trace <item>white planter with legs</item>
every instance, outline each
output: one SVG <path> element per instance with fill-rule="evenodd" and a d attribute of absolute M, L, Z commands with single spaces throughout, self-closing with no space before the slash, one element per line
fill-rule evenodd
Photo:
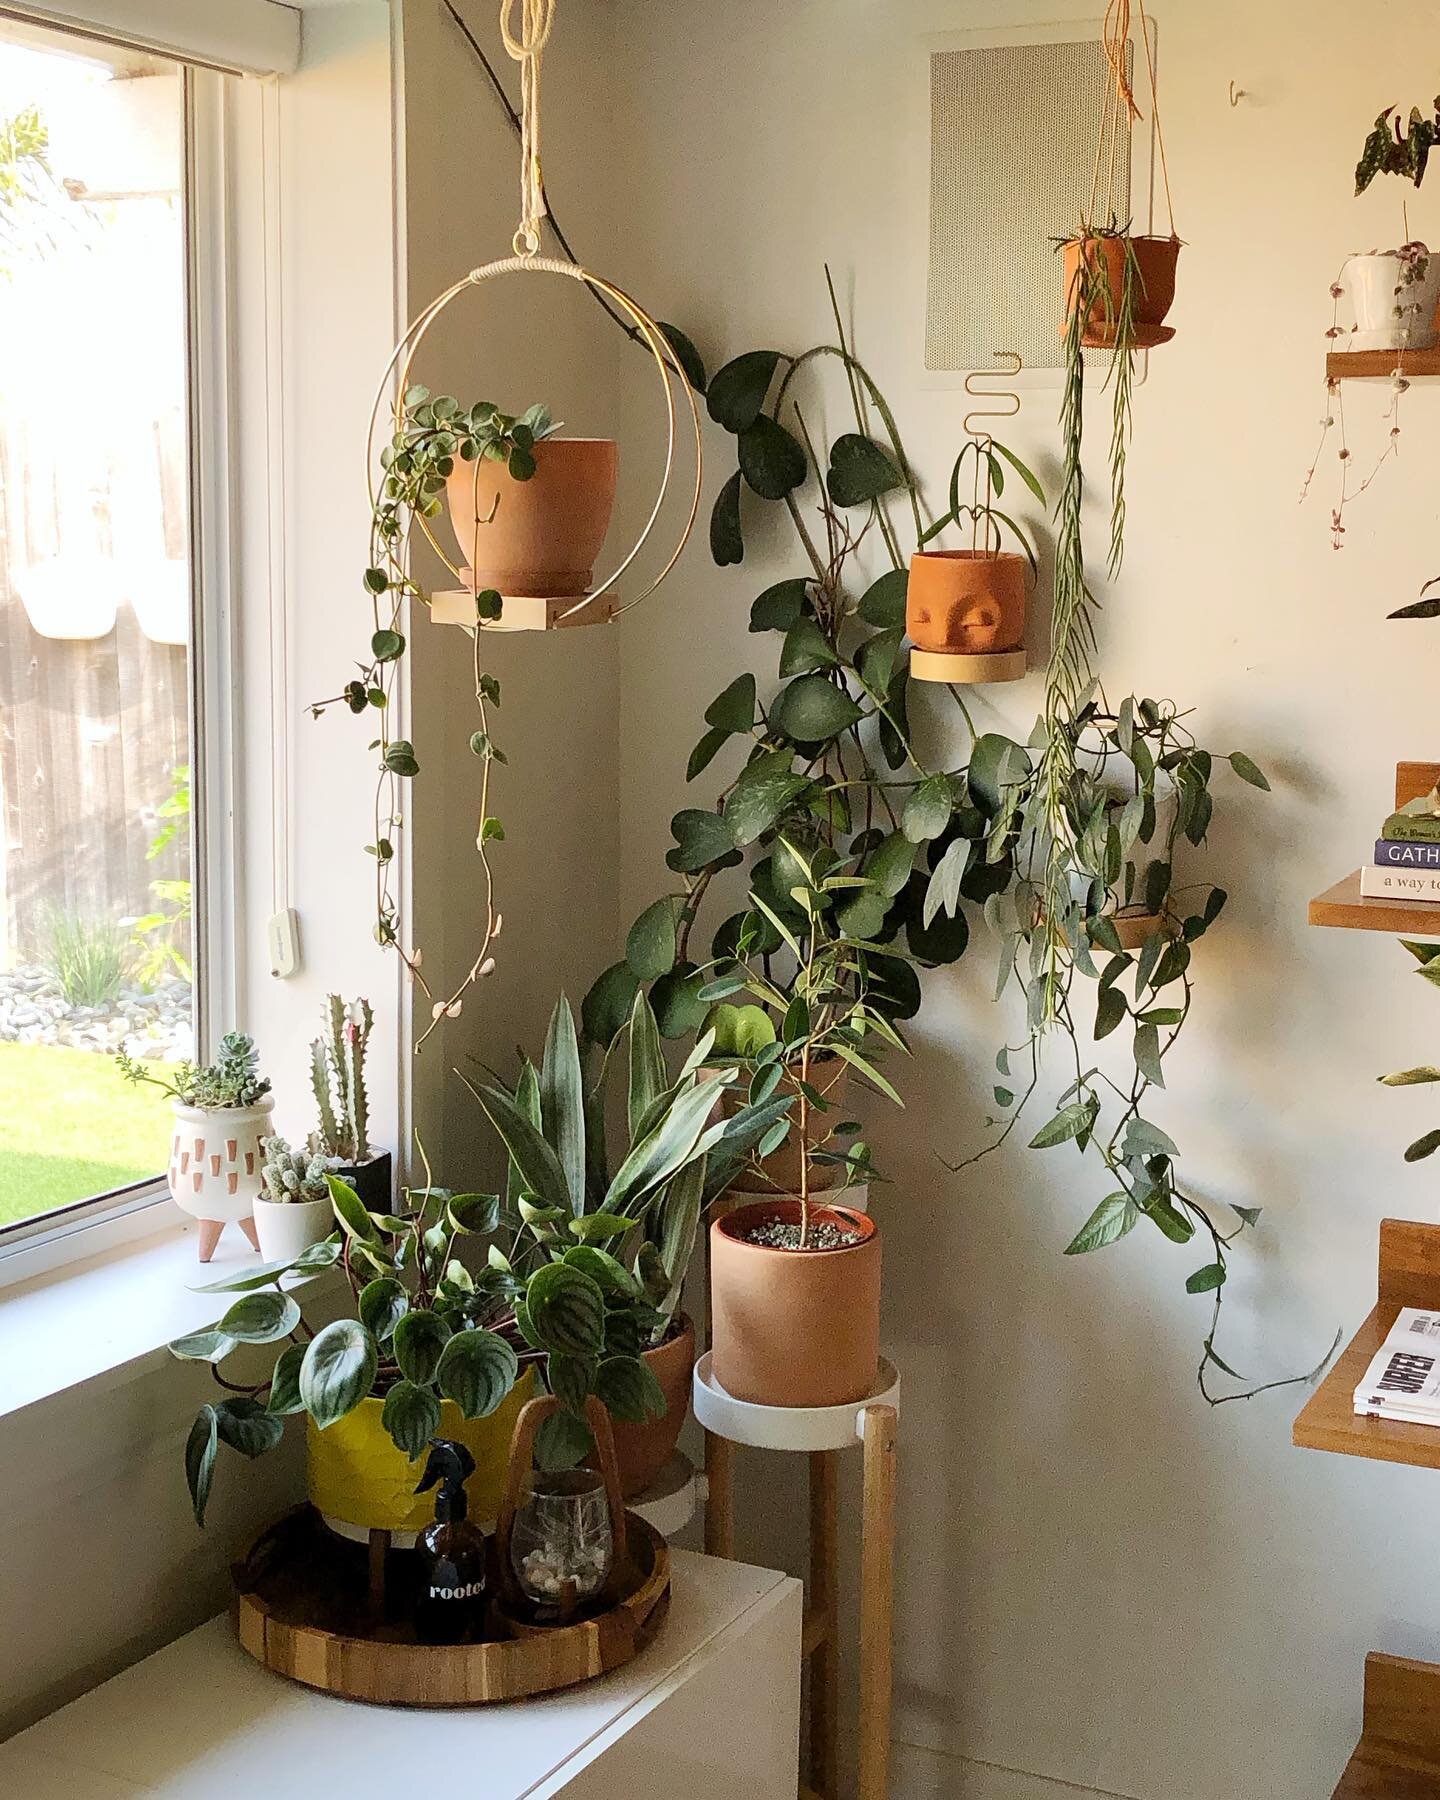
<path fill-rule="evenodd" d="M 1417 279 L 1402 282 L 1406 260 L 1397 252 L 1350 256 L 1344 268 L 1344 282 L 1352 304 L 1355 326 L 1343 346 L 1350 350 L 1426 349 L 1436 345 L 1435 315 L 1440 298 L 1440 253 L 1432 254 L 1418 245 Z"/>
<path fill-rule="evenodd" d="M 175 1204 L 201 1222 L 200 1260 L 208 1262 L 225 1223 L 238 1223 L 254 1245 L 256 1241 L 252 1210 L 263 1186 L 262 1140 L 270 1134 L 273 1099 L 267 1096 L 253 1106 L 208 1110 L 174 1102 L 175 1123 L 166 1181 Z"/>
<path fill-rule="evenodd" d="M 258 1196 L 253 1203 L 253 1214 L 260 1254 L 266 1262 L 292 1261 L 312 1245 L 324 1240 L 335 1227 L 335 1218 L 330 1199 L 278 1202 Z"/>

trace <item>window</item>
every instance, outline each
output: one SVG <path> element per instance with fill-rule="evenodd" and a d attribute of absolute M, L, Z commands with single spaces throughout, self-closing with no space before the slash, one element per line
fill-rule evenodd
<path fill-rule="evenodd" d="M 29 1222 L 62 1223 L 98 1202 L 130 1201 L 156 1188 L 168 1152 L 169 1101 L 154 1087 L 126 1085 L 115 1066 L 114 1051 L 170 1063 L 194 1053 L 197 1005 L 195 828 L 190 507 L 185 70 L 159 57 L 25 25 L 0 23 L 0 1237 Z"/>

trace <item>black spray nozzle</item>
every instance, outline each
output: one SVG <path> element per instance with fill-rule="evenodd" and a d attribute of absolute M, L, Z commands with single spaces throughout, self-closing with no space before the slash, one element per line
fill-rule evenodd
<path fill-rule="evenodd" d="M 414 1492 L 420 1493 L 437 1486 L 436 1517 L 443 1520 L 462 1519 L 466 1516 L 467 1500 L 464 1483 L 475 1471 L 475 1462 L 467 1448 L 461 1443 L 440 1437 L 433 1437 L 429 1440 L 432 1447 L 422 1478 Z"/>

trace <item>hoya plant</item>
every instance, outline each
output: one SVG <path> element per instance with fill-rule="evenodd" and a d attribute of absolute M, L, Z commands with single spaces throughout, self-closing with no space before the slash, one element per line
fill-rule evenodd
<path fill-rule="evenodd" d="M 637 995 L 622 1035 L 629 1054 L 621 1061 L 618 1036 L 586 1073 L 571 1007 L 562 996 L 552 1014 L 540 1065 L 523 1058 L 515 1085 L 466 1081 L 505 1148 L 510 1169 L 499 1233 L 490 1251 L 490 1278 L 513 1298 L 517 1328 L 532 1350 L 549 1352 L 543 1379 L 563 1405 L 541 1429 L 537 1451 L 549 1467 L 576 1460 L 592 1448 L 583 1402 L 594 1391 L 618 1418 L 663 1415 L 666 1403 L 658 1382 L 639 1356 L 672 1336 L 683 1283 L 706 1204 L 727 1185 L 750 1150 L 783 1130 L 790 1097 L 769 1097 L 716 1120 L 717 1102 L 736 1070 L 706 1068 L 714 1034 L 703 1034 L 674 1077 L 668 1070 L 655 1017 L 644 995 Z M 606 1115 L 610 1089 L 622 1072 L 625 1138 L 612 1148 Z"/>
<path fill-rule="evenodd" d="M 432 1003 L 432 1020 L 419 1042 L 444 1018 L 458 1016 L 467 991 L 493 968 L 489 950 L 503 922 L 496 908 L 489 845 L 505 835 L 500 820 L 490 810 L 491 769 L 506 759 L 492 737 L 489 709 L 500 704 L 500 682 L 483 666 L 481 625 L 501 619 L 503 598 L 491 588 L 475 596 L 475 623 L 470 629 L 477 726 L 469 745 L 481 765 L 481 789 L 476 838 L 486 899 L 485 923 L 480 942 L 463 978 L 446 995 L 434 995 L 422 969 L 423 953 L 403 942 L 394 883 L 395 839 L 403 824 L 402 787 L 419 774 L 420 766 L 412 741 L 392 736 L 390 702 L 407 644 L 403 629 L 409 602 L 428 607 L 432 593 L 413 568 L 416 535 L 449 565 L 430 524 L 443 512 L 446 481 L 459 463 L 500 462 L 514 481 L 529 481 L 536 471 L 535 446 L 560 428 L 542 404 L 513 417 L 486 400 L 467 406 L 418 384 L 407 389 L 395 406 L 391 439 L 381 452 L 379 485 L 373 488 L 369 563 L 363 578 L 374 616 L 369 658 L 333 697 L 311 705 L 315 718 L 337 704 L 358 715 L 374 713 L 377 735 L 370 746 L 378 758 L 373 838 L 365 847 L 375 866 L 376 941 L 398 952 L 413 980 Z"/>

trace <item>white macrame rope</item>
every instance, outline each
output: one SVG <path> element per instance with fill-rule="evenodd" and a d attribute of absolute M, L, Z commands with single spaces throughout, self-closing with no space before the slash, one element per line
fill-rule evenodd
<path fill-rule="evenodd" d="M 521 65 L 521 185 L 520 222 L 512 243 L 517 256 L 534 256 L 541 245 L 541 223 L 547 213 L 541 158 L 540 80 L 542 54 L 553 28 L 557 0 L 501 0 L 500 25 L 502 40 L 509 55 Z M 511 14 L 519 7 L 519 35 L 511 28 Z"/>

